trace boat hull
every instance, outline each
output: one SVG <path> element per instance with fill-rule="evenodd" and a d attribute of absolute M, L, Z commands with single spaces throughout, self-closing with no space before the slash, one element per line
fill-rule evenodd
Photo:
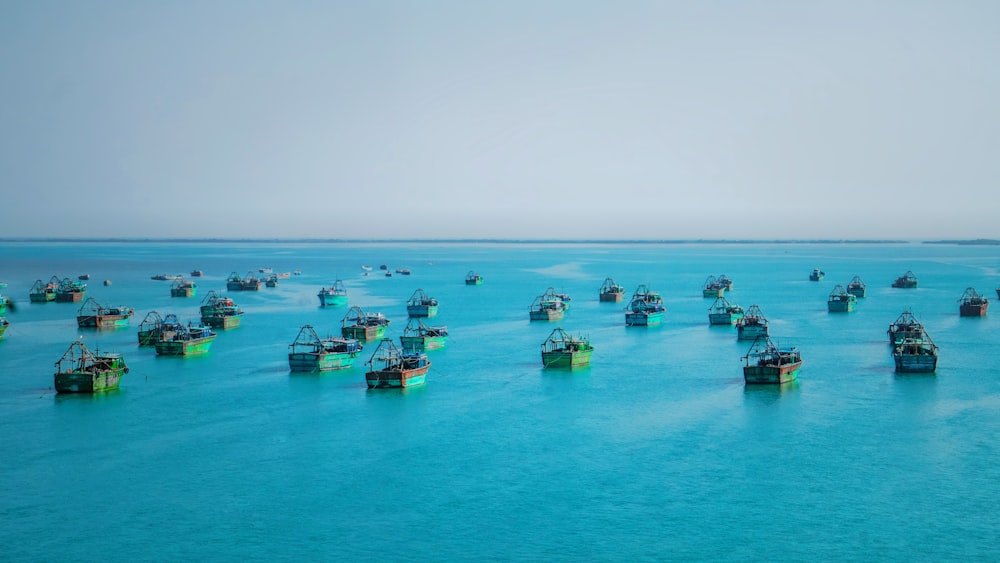
<path fill-rule="evenodd" d="M 607 293 L 600 293 L 599 298 L 599 302 L 621 302 L 624 297 L 624 293 L 620 292 L 611 292 Z"/>
<path fill-rule="evenodd" d="M 895 370 L 898 373 L 930 373 L 935 372 L 938 358 L 936 354 L 894 354 Z"/>
<path fill-rule="evenodd" d="M 754 340 L 760 336 L 768 336 L 768 327 L 759 325 L 738 325 L 738 340 Z"/>
<path fill-rule="evenodd" d="M 405 369 L 382 370 L 370 371 L 366 373 L 366 381 L 368 388 L 406 388 L 424 384 L 426 374 L 430 366 L 430 361 L 427 364 L 418 368 L 412 369 Z"/>
<path fill-rule="evenodd" d="M 208 337 L 181 341 L 158 341 L 155 345 L 157 354 L 171 356 L 187 356 L 204 354 L 208 352 L 216 336 L 214 335 Z"/>
<path fill-rule="evenodd" d="M 242 315 L 218 316 L 203 316 L 201 317 L 202 323 L 217 329 L 230 329 L 239 327 L 242 319 Z"/>
<path fill-rule="evenodd" d="M 227 282 L 227 286 L 226 286 L 228 291 L 239 291 L 243 290 L 243 286 L 242 282 Z"/>
<path fill-rule="evenodd" d="M 578 351 L 574 352 L 566 351 L 560 351 L 542 352 L 542 362 L 544 368 L 569 368 L 569 369 L 588 366 L 591 360 L 592 351 Z"/>
<path fill-rule="evenodd" d="M 408 352 L 418 353 L 424 351 L 441 349 L 445 347 L 447 340 L 446 336 L 431 337 L 411 336 L 400 336 L 401 347 Z"/>
<path fill-rule="evenodd" d="M 184 298 L 189 297 L 194 297 L 196 293 L 196 288 L 180 288 L 178 289 L 171 289 L 171 297 L 180 297 Z"/>
<path fill-rule="evenodd" d="M 710 325 L 733 325 L 743 316 L 741 315 L 726 313 L 713 313 L 709 315 Z"/>
<path fill-rule="evenodd" d="M 664 313 L 662 312 L 627 312 L 625 318 L 626 326 L 652 326 L 659 325 L 662 321 Z"/>
<path fill-rule="evenodd" d="M 361 350 L 351 352 L 340 352 L 322 353 L 300 352 L 289 353 L 289 365 L 292 372 L 319 372 L 347 368 L 353 365 Z"/>
<path fill-rule="evenodd" d="M 967 317 L 983 317 L 987 316 L 988 302 L 977 305 L 960 305 L 960 316 Z"/>
<path fill-rule="evenodd" d="M 319 294 L 319 299 L 321 307 L 325 307 L 342 306 L 348 304 L 348 296 L 344 295 L 328 294 Z"/>
<path fill-rule="evenodd" d="M 128 326 L 130 316 L 120 315 L 80 315 L 77 318 L 79 328 L 115 329 Z"/>
<path fill-rule="evenodd" d="M 138 331 L 138 344 L 141 346 L 150 346 L 154 345 L 159 338 L 160 331 L 156 329 L 150 330 L 142 330 Z"/>
<path fill-rule="evenodd" d="M 781 384 L 790 382 L 796 379 L 801 367 L 802 361 L 780 366 L 744 366 L 744 378 L 746 384 Z"/>
<path fill-rule="evenodd" d="M 55 300 L 55 293 L 30 293 L 29 298 L 30 302 L 37 303 L 42 303 L 51 302 Z"/>
<path fill-rule="evenodd" d="M 726 290 L 725 286 L 718 288 L 707 288 L 703 289 L 703 298 L 716 298 L 723 297 Z"/>
<path fill-rule="evenodd" d="M 124 369 L 118 369 L 100 373 L 78 372 L 56 373 L 54 379 L 55 388 L 58 393 L 99 393 L 113 390 L 118 388 Z"/>
<path fill-rule="evenodd" d="M 917 288 L 917 281 L 897 280 L 892 284 L 892 288 Z"/>
<path fill-rule="evenodd" d="M 866 288 L 848 288 L 847 293 L 856 297 L 857 298 L 866 298 Z"/>
<path fill-rule="evenodd" d="M 832 313 L 845 312 L 850 312 L 854 311 L 856 302 L 852 301 L 828 301 L 828 311 Z"/>
<path fill-rule="evenodd" d="M 438 306 L 434 305 L 408 305 L 407 310 L 408 316 L 412 318 L 426 318 L 436 316 L 438 312 Z"/>
<path fill-rule="evenodd" d="M 384 325 L 366 327 L 362 326 L 350 326 L 342 327 L 342 337 L 357 340 L 373 340 L 383 338 L 386 330 Z"/>
<path fill-rule="evenodd" d="M 84 292 L 71 292 L 67 293 L 55 293 L 55 302 L 82 302 L 84 297 Z"/>
<path fill-rule="evenodd" d="M 554 321 L 563 319 L 565 313 L 561 310 L 534 310 L 529 312 L 529 319 L 532 321 Z"/>

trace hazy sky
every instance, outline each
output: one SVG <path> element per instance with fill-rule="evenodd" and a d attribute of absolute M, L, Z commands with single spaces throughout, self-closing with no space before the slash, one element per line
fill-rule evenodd
<path fill-rule="evenodd" d="M 0 176 L 4 197 L 0 236 L 303 237 L 362 238 L 1000 238 L 997 217 L 1000 182 L 1000 1 L 679 1 L 370 1 L 340 2 L 0 0 Z"/>

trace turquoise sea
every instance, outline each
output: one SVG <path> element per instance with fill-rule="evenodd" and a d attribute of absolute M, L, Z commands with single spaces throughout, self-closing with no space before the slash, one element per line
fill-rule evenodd
<path fill-rule="evenodd" d="M 985 318 L 959 318 L 957 300 L 970 285 L 994 301 L 1000 280 L 999 247 L 919 244 L 202 243 L 134 242 L 108 243 L 0 242 L 0 276 L 16 305 L 0 347 L 0 552 L 2 560 L 485 560 L 998 560 L 1000 554 L 1000 308 Z M 433 364 L 424 386 L 405 390 L 367 390 L 362 360 L 348 370 L 317 374 L 290 374 L 286 350 L 303 323 L 336 334 L 347 308 L 320 308 L 316 293 L 338 277 L 346 282 L 351 304 L 388 315 L 396 341 L 406 324 L 405 300 L 419 287 L 440 301 L 440 313 L 428 323 L 448 325 L 448 347 L 428 353 Z M 136 345 L 136 326 L 151 309 L 193 320 L 208 289 L 224 290 L 227 275 L 260 268 L 303 272 L 273 288 L 230 294 L 246 312 L 241 328 L 221 332 L 207 356 L 186 359 L 164 358 Z M 701 288 L 706 276 L 725 273 L 735 281 L 731 303 L 761 306 L 780 345 L 799 347 L 805 361 L 797 383 L 781 387 L 744 387 L 740 358 L 749 348 L 730 327 L 709 327 Z M 58 396 L 53 389 L 53 363 L 80 336 L 88 346 L 123 353 L 131 369 L 119 391 L 97 396 Z M 88 294 L 103 304 L 135 307 L 131 327 L 101 332 L 76 328 L 77 303 L 30 304 L 27 292 L 35 280 L 91 273 Z M 941 350 L 937 375 L 895 375 L 885 329 L 908 307 L 922 320 Z M 608 275 L 632 291 L 641 283 L 663 294 L 668 311 L 662 327 L 624 327 L 623 304 L 598 303 L 597 290 Z M 596 349 L 591 367 L 573 371 L 542 370 L 540 345 L 555 326 L 589 337 Z M 528 322 L 528 306 L 550 286 L 573 297 L 570 309 L 561 323 Z M 868 295 L 852 314 L 827 313 L 827 294 L 856 275 L 868 283 Z M 204 269 L 196 298 L 170 298 L 168 282 L 150 280 L 153 274 L 186 272 Z M 909 269 L 920 279 L 918 289 L 891 289 L 890 283 Z M 387 278 L 377 268 L 381 264 L 413 271 Z M 464 285 L 469 270 L 484 274 L 484 286 Z M 827 273 L 822 283 L 806 279 L 816 266 Z"/>

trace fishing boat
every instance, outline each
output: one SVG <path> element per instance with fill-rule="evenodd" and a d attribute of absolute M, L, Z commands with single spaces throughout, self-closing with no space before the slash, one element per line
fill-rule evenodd
<path fill-rule="evenodd" d="M 297 269 L 292 272 L 293 274 L 293 275 L 297 276 L 301 275 L 301 270 Z"/>
<path fill-rule="evenodd" d="M 284 272 L 280 273 L 275 273 L 276 278 L 281 279 L 290 279 L 291 277 L 291 273 L 289 272 Z"/>
<path fill-rule="evenodd" d="M 213 328 L 220 329 L 229 329 L 239 327 L 244 313 L 236 303 L 231 298 L 221 296 L 213 290 L 207 294 L 200 307 L 201 322 Z"/>
<path fill-rule="evenodd" d="M 549 287 L 543 295 L 543 299 L 552 300 L 556 300 L 561 301 L 565 304 L 565 309 L 569 309 L 571 298 L 568 294 L 556 292 L 556 291 L 553 287 Z"/>
<path fill-rule="evenodd" d="M 896 279 L 892 284 L 892 288 L 916 288 L 918 284 L 918 280 L 912 271 L 908 271 L 903 275 Z"/>
<path fill-rule="evenodd" d="M 383 264 L 379 266 L 380 271 L 381 270 L 385 270 L 388 271 L 388 265 L 384 264 Z"/>
<path fill-rule="evenodd" d="M 909 338 L 913 339 L 918 338 L 924 333 L 924 327 L 908 309 L 902 313 L 894 322 L 889 325 L 888 331 L 889 343 L 894 346 L 901 344 L 905 339 Z"/>
<path fill-rule="evenodd" d="M 78 312 L 77 319 L 79 328 L 87 328 L 110 329 L 123 327 L 128 325 L 129 320 L 134 313 L 134 309 L 122 306 L 112 307 L 105 307 L 101 305 L 91 296 L 83 304 Z"/>
<path fill-rule="evenodd" d="M 191 277 L 202 277 L 203 275 L 203 271 L 201 270 L 196 269 L 191 271 L 190 274 Z"/>
<path fill-rule="evenodd" d="M 734 284 L 732 280 L 728 276 L 724 274 L 720 274 L 717 279 L 717 282 L 725 287 L 727 291 L 732 291 Z"/>
<path fill-rule="evenodd" d="M 717 278 L 713 275 L 709 275 L 703 286 L 703 297 L 708 298 L 717 298 L 722 297 L 727 289 L 727 286 L 719 282 Z"/>
<path fill-rule="evenodd" d="M 407 276 L 411 275 L 411 270 L 406 268 L 402 268 L 404 269 L 398 270 L 398 273 L 403 274 L 401 275 Z"/>
<path fill-rule="evenodd" d="M 303 325 L 294 341 L 289 346 L 288 360 L 291 372 L 319 372 L 351 367 L 363 349 L 363 345 L 355 339 L 339 338 L 332 337 L 320 338 L 311 325 Z"/>
<path fill-rule="evenodd" d="M 810 273 L 809 278 L 810 281 L 822 281 L 825 276 L 825 272 L 817 268 Z"/>
<path fill-rule="evenodd" d="M 179 274 L 174 275 L 162 274 L 163 273 L 151 276 L 150 280 L 163 281 L 171 281 L 183 278 L 183 275 Z"/>
<path fill-rule="evenodd" d="M 484 280 L 483 276 L 473 271 L 469 271 L 465 278 L 465 285 L 482 285 Z"/>
<path fill-rule="evenodd" d="M 9 297 L 4 295 L 0 295 L 0 315 L 4 314 L 7 310 L 9 305 L 13 310 Z"/>
<path fill-rule="evenodd" d="M 4 334 L 8 327 L 10 323 L 6 317 L 0 317 L 0 340 L 2 340 Z"/>
<path fill-rule="evenodd" d="M 437 315 L 439 303 L 436 299 L 429 296 L 423 290 L 418 288 L 407 301 L 407 313 L 410 318 L 419 317 L 432 317 Z"/>
<path fill-rule="evenodd" d="M 138 342 L 139 346 L 150 346 L 155 345 L 166 324 L 179 324 L 176 315 L 170 314 L 163 318 L 156 310 L 149 312 L 140 323 L 138 329 Z"/>
<path fill-rule="evenodd" d="M 34 283 L 29 293 L 29 301 L 35 303 L 42 303 L 54 301 L 56 296 L 56 292 L 59 282 L 59 278 L 55 276 L 51 277 L 48 283 L 44 283 L 39 279 Z"/>
<path fill-rule="evenodd" d="M 259 269 L 258 267 L 258 272 L 264 274 L 269 274 L 273 273 L 273 269 L 270 267 L 260 267 Z"/>
<path fill-rule="evenodd" d="M 383 338 L 386 330 L 391 321 L 385 317 L 382 313 L 366 313 L 360 306 L 353 306 L 348 311 L 342 321 L 342 337 L 360 340 L 374 340 Z"/>
<path fill-rule="evenodd" d="M 179 324 L 171 326 L 161 332 L 160 337 L 155 343 L 155 348 L 157 355 L 174 356 L 187 356 L 204 354 L 208 352 L 217 335 L 209 326 L 193 325 L 189 322 L 188 325 Z"/>
<path fill-rule="evenodd" d="M 411 318 L 408 322 L 403 334 L 400 338 L 400 343 L 402 348 L 405 353 L 418 353 L 427 350 L 435 350 L 444 348 L 447 342 L 448 334 L 447 326 L 430 326 L 424 325 L 420 319 L 415 318 Z"/>
<path fill-rule="evenodd" d="M 547 298 L 544 294 L 536 297 L 529 308 L 529 319 L 532 321 L 548 321 L 561 320 L 567 307 L 565 303 L 561 300 L 552 298 Z"/>
<path fill-rule="evenodd" d="M 769 322 L 758 305 L 754 304 L 749 307 L 743 317 L 736 321 L 738 340 L 755 340 L 761 336 L 768 336 L 769 332 Z"/>
<path fill-rule="evenodd" d="M 920 335 L 915 337 L 907 337 L 894 348 L 893 356 L 896 373 L 935 373 L 938 360 L 938 348 L 926 332 L 922 330 Z"/>
<path fill-rule="evenodd" d="M 708 309 L 710 325 L 732 325 L 738 322 L 744 315 L 744 310 L 738 305 L 731 304 L 723 297 L 718 297 L 710 308 Z"/>
<path fill-rule="evenodd" d="M 65 278 L 60 281 L 55 293 L 55 302 L 82 302 L 86 292 L 87 284 L 78 281 L 74 281 L 69 278 Z"/>
<path fill-rule="evenodd" d="M 55 364 L 54 385 L 57 393 L 98 393 L 118 389 L 121 377 L 129 371 L 122 355 L 117 353 L 106 353 L 96 350 L 92 352 L 79 340 L 72 343 L 60 359 Z"/>
<path fill-rule="evenodd" d="M 322 288 L 317 295 L 320 301 L 321 307 L 334 306 L 341 306 L 348 303 L 348 293 L 346 288 L 341 280 L 337 279 L 333 283 L 329 288 Z"/>
<path fill-rule="evenodd" d="M 385 270 L 385 277 L 392 277 L 392 272 L 387 270 L 386 272 Z"/>
<path fill-rule="evenodd" d="M 227 279 L 227 291 L 241 291 L 243 288 L 243 279 L 238 273 L 234 271 L 230 275 Z"/>
<path fill-rule="evenodd" d="M 857 296 L 848 293 L 844 286 L 837 284 L 828 296 L 828 311 L 833 313 L 840 312 L 852 312 L 855 308 L 857 301 Z"/>
<path fill-rule="evenodd" d="M 374 270 L 373 269 L 371 266 L 365 265 L 361 265 L 361 269 L 367 272 L 370 271 Z"/>
<path fill-rule="evenodd" d="M 248 271 L 246 277 L 241 277 L 236 272 L 232 272 L 227 279 L 227 290 L 232 291 L 259 291 L 263 284 L 259 278 L 252 272 Z"/>
<path fill-rule="evenodd" d="M 269 288 L 276 288 L 279 284 L 278 279 L 278 275 L 272 273 L 267 276 L 264 280 L 264 285 Z"/>
<path fill-rule="evenodd" d="M 615 282 L 611 277 L 607 277 L 604 281 L 599 291 L 599 302 L 620 302 L 623 300 L 625 293 L 625 288 L 621 285 Z"/>
<path fill-rule="evenodd" d="M 744 364 L 743 372 L 745 384 L 781 384 L 790 382 L 796 379 L 802 364 L 801 353 L 795 348 L 780 350 L 768 336 L 761 336 L 756 339 L 746 355 L 742 357 Z"/>
<path fill-rule="evenodd" d="M 78 280 L 85 281 L 91 280 L 90 279 L 90 274 L 82 274 L 78 276 Z"/>
<path fill-rule="evenodd" d="M 960 304 L 960 316 L 967 317 L 986 317 L 989 303 L 987 298 L 977 293 L 973 287 L 968 287 L 959 300 Z"/>
<path fill-rule="evenodd" d="M 194 281 L 182 279 L 175 280 L 171 287 L 171 297 L 191 297 L 195 296 L 197 289 L 197 285 Z"/>
<path fill-rule="evenodd" d="M 665 308 L 662 298 L 658 292 L 651 291 L 645 284 L 640 284 L 634 292 L 626 309 L 625 316 L 626 326 L 654 326 L 660 324 L 665 313 Z"/>
<path fill-rule="evenodd" d="M 847 286 L 846 291 L 857 298 L 864 298 L 866 295 L 866 285 L 859 276 L 854 276 Z"/>
<path fill-rule="evenodd" d="M 561 328 L 556 328 L 542 344 L 541 349 L 543 368 L 573 368 L 589 366 L 594 348 L 588 338 L 582 336 L 574 337 Z"/>
<path fill-rule="evenodd" d="M 369 369 L 366 374 L 366 380 L 368 388 L 405 388 L 424 384 L 426 375 L 431 365 L 425 354 L 421 353 L 407 353 L 395 346 L 391 339 L 382 339 L 367 363 Z"/>

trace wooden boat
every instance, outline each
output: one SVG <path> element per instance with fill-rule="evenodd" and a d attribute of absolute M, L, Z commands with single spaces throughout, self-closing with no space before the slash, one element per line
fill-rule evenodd
<path fill-rule="evenodd" d="M 703 297 L 708 298 L 717 298 L 722 297 L 727 289 L 727 286 L 719 282 L 715 276 L 709 275 L 703 286 Z"/>
<path fill-rule="evenodd" d="M 368 388 L 405 388 L 423 384 L 431 363 L 423 353 L 417 353 L 407 354 L 395 346 L 390 339 L 382 339 L 368 362 L 369 369 L 366 374 L 366 380 Z"/>
<path fill-rule="evenodd" d="M 651 291 L 645 284 L 640 284 L 634 292 L 626 309 L 625 318 L 626 326 L 654 326 L 660 324 L 665 313 L 665 309 L 662 298 L 658 292 Z"/>
<path fill-rule="evenodd" d="M 834 288 L 828 296 L 828 312 L 850 312 L 854 310 L 857 302 L 857 297 L 849 293 L 843 286 L 838 284 Z"/>
<path fill-rule="evenodd" d="M 58 393 L 98 393 L 118 389 L 121 377 L 129 371 L 122 355 L 117 353 L 103 353 L 98 350 L 92 352 L 79 340 L 72 343 L 62 357 L 55 364 L 54 385 Z"/>
<path fill-rule="evenodd" d="M 291 372 L 319 372 L 351 367 L 364 347 L 359 341 L 352 339 L 328 337 L 320 338 L 311 325 L 303 325 L 294 341 L 289 346 L 288 360 Z"/>
<path fill-rule="evenodd" d="M 193 277 L 202 277 L 203 275 L 203 271 L 201 270 L 196 270 L 198 269 L 190 271 L 190 276 Z"/>
<path fill-rule="evenodd" d="M 892 288 L 916 288 L 918 284 L 918 280 L 912 271 L 908 271 L 903 275 L 896 279 L 892 284 Z"/>
<path fill-rule="evenodd" d="M 938 349 L 925 330 L 918 337 L 907 337 L 894 348 L 893 355 L 896 373 L 932 373 L 936 371 L 938 356 Z"/>
<path fill-rule="evenodd" d="M 889 343 L 894 346 L 898 346 L 906 339 L 920 338 L 924 331 L 924 326 L 915 317 L 911 312 L 907 310 L 902 313 L 894 322 L 889 325 L 888 331 Z"/>
<path fill-rule="evenodd" d="M 439 303 L 436 299 L 429 296 L 423 290 L 418 288 L 407 301 L 407 313 L 410 318 L 419 317 L 432 317 L 437 315 Z"/>
<path fill-rule="evenodd" d="M 825 276 L 825 272 L 821 271 L 820 269 L 816 268 L 810 273 L 809 278 L 810 281 L 822 281 Z"/>
<path fill-rule="evenodd" d="M 342 321 L 342 337 L 360 340 L 374 340 L 383 338 L 386 330 L 391 321 L 385 317 L 382 313 L 366 313 L 361 307 L 353 306 L 348 311 Z"/>
<path fill-rule="evenodd" d="M 197 286 L 195 282 L 181 278 L 174 281 L 171 287 L 171 297 L 191 297 L 195 296 L 197 290 Z"/>
<path fill-rule="evenodd" d="M 56 296 L 56 290 L 59 284 L 59 278 L 52 276 L 48 283 L 43 283 L 40 279 L 36 281 L 30 290 L 29 295 L 30 302 L 41 303 L 54 301 Z"/>
<path fill-rule="evenodd" d="M 625 288 L 621 285 L 615 282 L 611 277 L 607 277 L 604 281 L 599 291 L 599 302 L 620 302 L 623 300 L 625 293 Z"/>
<path fill-rule="evenodd" d="M 159 338 L 165 324 L 169 323 L 174 324 L 179 324 L 176 315 L 170 314 L 163 318 L 156 310 L 149 312 L 140 323 L 138 329 L 138 342 L 139 346 L 153 346 Z"/>
<path fill-rule="evenodd" d="M 551 298 L 546 298 L 544 294 L 536 297 L 529 308 L 529 319 L 532 321 L 548 321 L 561 320 L 567 307 L 563 300 Z"/>
<path fill-rule="evenodd" d="M 465 278 L 465 285 L 482 285 L 484 280 L 483 276 L 473 271 L 469 271 Z"/>
<path fill-rule="evenodd" d="M 723 297 L 718 297 L 709 309 L 709 319 L 710 325 L 733 325 L 744 316 L 744 310 L 738 305 L 731 304 Z"/>
<path fill-rule="evenodd" d="M 556 292 L 556 291 L 553 287 L 549 287 L 542 295 L 543 299 L 548 300 L 556 300 L 561 301 L 565 305 L 565 309 L 568 310 L 570 306 L 571 297 L 568 294 Z"/>
<path fill-rule="evenodd" d="M 201 322 L 213 328 L 220 329 L 224 329 L 237 328 L 240 324 L 244 313 L 240 308 L 231 298 L 221 296 L 213 290 L 207 294 L 200 307 Z"/>
<path fill-rule="evenodd" d="M 263 283 L 266 287 L 273 288 L 277 287 L 279 284 L 278 279 L 278 275 L 272 273 L 265 278 Z"/>
<path fill-rule="evenodd" d="M 2 340 L 4 334 L 8 327 L 10 323 L 6 317 L 0 317 L 0 340 Z"/>
<path fill-rule="evenodd" d="M 252 272 L 248 271 L 246 277 L 241 277 L 236 272 L 232 272 L 227 279 L 227 290 L 232 291 L 259 291 L 263 284 L 259 278 Z"/>
<path fill-rule="evenodd" d="M 320 301 L 321 307 L 346 305 L 348 302 L 348 293 L 346 288 L 341 280 L 337 279 L 333 283 L 329 288 L 322 288 L 317 295 Z"/>
<path fill-rule="evenodd" d="M 968 287 L 959 300 L 960 304 L 960 316 L 983 317 L 987 315 L 989 303 L 987 298 L 977 293 L 973 287 Z"/>
<path fill-rule="evenodd" d="M 217 335 L 207 326 L 193 325 L 189 322 L 186 326 L 182 324 L 170 325 L 164 325 L 164 329 L 155 343 L 155 347 L 157 355 L 183 356 L 200 355 L 208 352 Z"/>
<path fill-rule="evenodd" d="M 78 311 L 77 319 L 78 327 L 83 328 L 113 329 L 123 327 L 128 325 L 129 320 L 134 313 L 134 309 L 122 306 L 112 307 L 105 307 L 101 305 L 92 297 L 86 300 Z"/>
<path fill-rule="evenodd" d="M 847 286 L 846 291 L 857 298 L 866 298 L 866 285 L 859 276 L 854 276 Z"/>
<path fill-rule="evenodd" d="M 588 366 L 594 349 L 588 338 L 572 336 L 561 328 L 555 328 L 541 346 L 542 363 L 544 368 L 572 368 Z"/>
<path fill-rule="evenodd" d="M 762 312 L 758 305 L 754 304 L 749 307 L 743 317 L 736 321 L 737 328 L 738 340 L 755 340 L 759 337 L 764 336 L 768 336 L 769 330 L 769 322 Z"/>
<path fill-rule="evenodd" d="M 447 326 L 430 326 L 424 325 L 420 319 L 414 318 L 409 320 L 402 336 L 400 336 L 400 343 L 401 347 L 405 353 L 416 353 L 444 348 L 447 342 L 448 334 Z"/>
<path fill-rule="evenodd" d="M 784 350 L 779 350 L 768 336 L 759 336 L 754 342 L 747 354 L 743 356 L 744 364 L 743 372 L 745 384 L 781 384 L 790 382 L 796 379 L 802 364 L 801 354 L 795 347 Z"/>
<path fill-rule="evenodd" d="M 79 302 L 83 301 L 86 290 L 87 284 L 78 281 L 74 281 L 69 278 L 65 278 L 60 281 L 55 293 L 55 302 Z"/>
<path fill-rule="evenodd" d="M 732 280 L 728 276 L 724 274 L 720 274 L 717 279 L 717 282 L 725 287 L 727 291 L 732 291 L 734 284 Z"/>

